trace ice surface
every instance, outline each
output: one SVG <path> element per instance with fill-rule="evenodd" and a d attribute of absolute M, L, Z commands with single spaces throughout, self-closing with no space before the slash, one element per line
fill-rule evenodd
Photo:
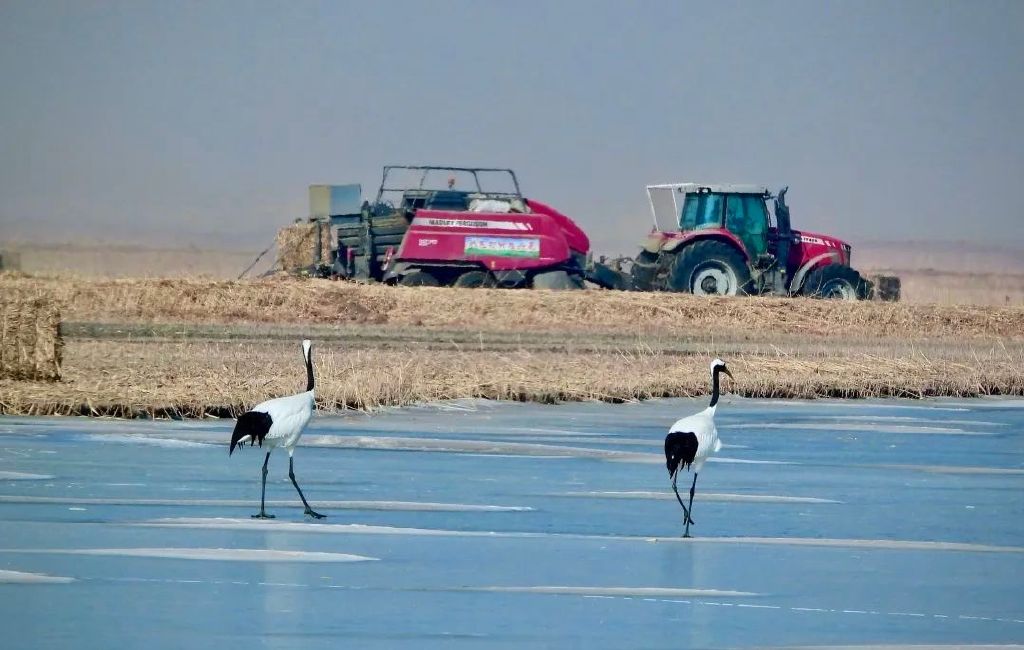
<path fill-rule="evenodd" d="M 701 492 L 701 502 L 729 502 L 790 503 L 819 504 L 840 504 L 837 500 L 812 497 L 791 496 L 760 494 L 734 494 Z M 559 496 L 593 498 L 634 499 L 648 499 L 671 500 L 675 498 L 674 493 L 663 491 L 608 491 L 566 492 Z"/>
<path fill-rule="evenodd" d="M 429 648 L 488 647 L 674 648 L 1012 644 L 1024 640 L 1024 402 L 1017 400 L 765 401 L 726 397 L 715 416 L 726 450 L 702 470 L 695 485 L 693 539 L 682 539 L 683 517 L 670 487 L 661 447 L 669 424 L 706 406 L 706 399 L 550 406 L 469 401 L 314 419 L 294 458 L 295 477 L 323 520 L 308 520 L 287 474 L 287 453 L 271 454 L 266 507 L 277 519 L 256 521 L 263 452 L 257 448 L 227 456 L 232 421 L 122 421 L 72 418 L 0 418 L 0 614 L 6 647 Z M 686 473 L 678 483 L 685 498 L 694 475 Z"/>

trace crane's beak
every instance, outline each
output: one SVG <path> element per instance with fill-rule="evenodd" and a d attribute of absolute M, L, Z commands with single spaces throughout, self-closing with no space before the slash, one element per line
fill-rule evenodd
<path fill-rule="evenodd" d="M 730 379 L 734 379 L 733 376 L 729 370 L 724 365 L 721 369 L 722 372 L 727 375 Z"/>

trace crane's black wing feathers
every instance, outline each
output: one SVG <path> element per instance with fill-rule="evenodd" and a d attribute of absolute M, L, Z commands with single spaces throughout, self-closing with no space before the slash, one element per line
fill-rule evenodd
<path fill-rule="evenodd" d="M 670 432 L 665 439 L 665 452 L 667 469 L 671 476 L 682 465 L 689 467 L 694 460 L 698 450 L 698 440 L 696 434 L 692 432 Z"/>
<path fill-rule="evenodd" d="M 269 413 L 253 411 L 249 411 L 239 416 L 233 431 L 229 451 L 230 456 L 236 446 L 240 447 L 245 443 L 239 444 L 240 439 L 246 436 L 250 436 L 250 445 L 258 442 L 262 448 L 262 443 L 273 423 L 272 418 Z"/>

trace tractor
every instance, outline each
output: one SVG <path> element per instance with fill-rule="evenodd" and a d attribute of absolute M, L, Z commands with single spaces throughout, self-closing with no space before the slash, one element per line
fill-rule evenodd
<path fill-rule="evenodd" d="M 847 300 L 867 299 L 872 296 L 873 286 L 851 267 L 851 245 L 831 236 L 792 229 L 785 187 L 774 195 L 764 186 L 725 184 L 674 183 L 646 186 L 655 227 L 634 260 L 629 274 L 632 290 L 685 292 L 703 295 L 740 295 L 749 294 L 800 295 Z"/>
<path fill-rule="evenodd" d="M 432 286 L 583 289 L 590 246 L 588 236 L 567 216 L 541 202 L 522 196 L 516 175 L 511 169 L 426 166 L 386 166 L 374 202 L 364 201 L 359 209 L 340 215 L 329 209 L 327 216 L 337 235 L 330 273 L 337 277 L 410 286 Z"/>

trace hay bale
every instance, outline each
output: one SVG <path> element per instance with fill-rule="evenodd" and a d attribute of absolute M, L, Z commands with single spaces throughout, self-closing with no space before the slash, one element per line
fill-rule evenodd
<path fill-rule="evenodd" d="M 332 234 L 329 222 L 323 221 L 296 223 L 281 229 L 278 233 L 276 243 L 278 253 L 277 264 L 279 269 L 291 272 L 310 269 L 321 264 L 330 264 L 330 252 L 333 246 L 331 238 Z"/>
<path fill-rule="evenodd" d="M 60 308 L 54 301 L 42 296 L 12 294 L 0 297 L 0 378 L 54 381 L 60 380 L 60 369 L 63 347 L 63 340 L 60 328 Z"/>

